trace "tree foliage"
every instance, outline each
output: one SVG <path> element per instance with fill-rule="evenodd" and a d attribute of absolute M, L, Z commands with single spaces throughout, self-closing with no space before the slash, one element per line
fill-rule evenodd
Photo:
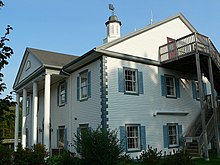
<path fill-rule="evenodd" d="M 13 53 L 13 49 L 9 46 L 6 44 L 9 40 L 8 36 L 10 33 L 12 29 L 13 28 L 9 25 L 7 25 L 5 31 L 4 35 L 1 37 L 0 42 L 0 96 L 5 91 L 6 87 L 6 85 L 3 80 L 4 74 L 3 75 L 2 70 L 7 64 L 8 66 L 8 61 L 10 57 L 11 57 Z M 15 103 L 13 100 L 12 93 L 11 93 L 6 96 L 6 97 L 2 99 L 1 97 L 0 102 L 0 122 L 7 120 L 9 123 L 9 119 L 12 117 L 10 107 L 15 105 Z M 4 5 L 3 1 L 0 0 L 0 7 L 1 9 Z M 0 142 L 2 139 L 2 129 L 0 129 Z"/>
<path fill-rule="evenodd" d="M 81 133 L 77 135 L 76 134 L 76 139 L 75 143 L 78 151 L 80 151 L 80 155 L 82 156 L 82 160 L 83 164 L 98 165 L 115 165 L 118 163 L 121 152 L 122 154 L 122 149 L 121 149 L 119 144 L 119 140 L 117 137 L 117 131 L 115 130 L 108 130 L 100 128 L 95 129 L 97 130 L 91 130 L 89 129 L 81 131 Z"/>

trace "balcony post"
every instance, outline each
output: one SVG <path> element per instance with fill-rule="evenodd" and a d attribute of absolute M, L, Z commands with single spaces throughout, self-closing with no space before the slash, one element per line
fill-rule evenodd
<path fill-rule="evenodd" d="M 209 75 L 211 87 L 211 97 L 213 110 L 214 124 L 215 133 L 216 141 L 217 153 L 217 157 L 220 158 L 220 141 L 218 128 L 217 115 L 218 115 L 217 112 L 217 107 L 215 99 L 216 97 L 215 98 L 214 85 L 213 75 L 212 68 L 212 63 L 211 58 L 210 56 L 208 60 Z"/>
<path fill-rule="evenodd" d="M 197 51 L 195 55 L 196 60 L 197 74 L 198 81 L 199 85 L 200 103 L 201 109 L 201 117 L 202 125 L 204 144 L 205 160 L 209 161 L 208 144 L 207 137 L 207 133 L 206 129 L 205 120 L 204 98 L 203 86 L 201 73 L 200 60 L 199 54 Z"/>

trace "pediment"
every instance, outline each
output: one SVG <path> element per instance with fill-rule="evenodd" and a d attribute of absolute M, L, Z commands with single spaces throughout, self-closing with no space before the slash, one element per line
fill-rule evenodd
<path fill-rule="evenodd" d="M 23 58 L 17 75 L 14 86 L 15 86 L 20 83 L 24 80 L 26 79 L 35 72 L 41 67 L 42 67 L 42 65 L 41 61 L 38 61 L 40 60 L 36 58 L 36 56 L 27 50 L 26 51 Z"/>

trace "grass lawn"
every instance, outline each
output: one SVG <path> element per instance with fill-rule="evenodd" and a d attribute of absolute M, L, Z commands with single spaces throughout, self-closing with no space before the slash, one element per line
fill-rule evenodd
<path fill-rule="evenodd" d="M 205 161 L 204 159 L 196 159 L 192 160 L 192 165 L 220 165 L 220 159 L 214 158 L 209 161 Z"/>

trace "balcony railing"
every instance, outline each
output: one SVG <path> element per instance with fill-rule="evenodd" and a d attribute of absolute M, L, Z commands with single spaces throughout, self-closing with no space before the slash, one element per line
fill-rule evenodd
<path fill-rule="evenodd" d="M 185 36 L 181 38 L 168 43 L 159 47 L 159 53 L 160 61 L 163 62 L 168 60 L 172 60 L 177 59 L 181 56 L 183 56 L 192 53 L 201 52 L 211 56 L 218 66 L 220 66 L 220 56 L 218 51 L 213 44 L 209 38 L 201 34 L 196 33 L 192 33 L 192 34 Z"/>

